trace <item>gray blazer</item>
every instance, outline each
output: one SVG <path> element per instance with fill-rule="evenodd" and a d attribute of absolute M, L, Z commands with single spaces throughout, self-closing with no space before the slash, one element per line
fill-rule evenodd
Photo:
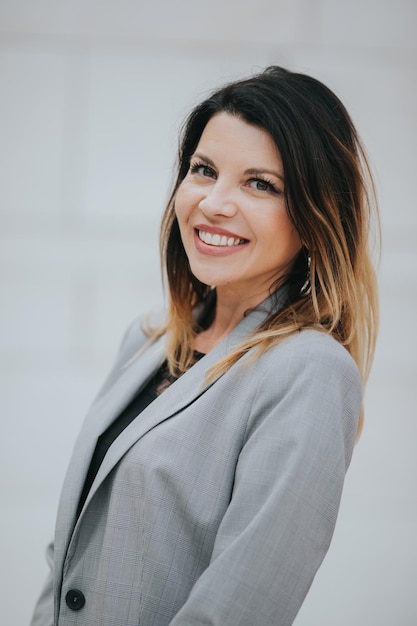
<path fill-rule="evenodd" d="M 224 340 L 146 408 L 113 443 L 102 464 L 77 522 L 74 514 L 97 439 L 164 360 L 164 338 L 147 345 L 138 321 L 127 330 L 116 364 L 88 414 L 74 449 L 59 504 L 54 545 L 49 551 L 51 573 L 33 614 L 32 626 L 264 626 L 292 624 L 329 545 L 334 528 L 345 475 L 353 449 L 361 400 L 361 384 L 358 370 L 348 352 L 331 337 L 317 330 L 304 331 L 270 350 L 248 366 L 245 357 L 211 385 L 204 384 L 206 370 L 241 342 L 266 316 L 262 306 L 247 316 Z"/>

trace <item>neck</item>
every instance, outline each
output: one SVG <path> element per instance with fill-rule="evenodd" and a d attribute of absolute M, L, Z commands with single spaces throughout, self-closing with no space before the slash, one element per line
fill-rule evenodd
<path fill-rule="evenodd" d="M 217 298 L 215 315 L 213 321 L 209 327 L 196 336 L 194 345 L 194 349 L 204 353 L 208 352 L 224 339 L 243 318 L 248 311 L 254 308 L 264 300 L 269 294 L 264 292 L 248 297 L 242 297 L 240 293 L 238 296 L 228 289 L 217 288 Z"/>

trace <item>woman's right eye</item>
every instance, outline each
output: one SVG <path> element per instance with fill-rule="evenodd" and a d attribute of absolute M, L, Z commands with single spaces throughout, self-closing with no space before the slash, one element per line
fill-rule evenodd
<path fill-rule="evenodd" d="M 204 177 L 214 178 L 217 176 L 216 175 L 213 169 L 209 166 L 205 164 L 201 163 L 195 163 L 190 166 L 190 170 L 193 174 L 195 173 L 200 175 Z"/>

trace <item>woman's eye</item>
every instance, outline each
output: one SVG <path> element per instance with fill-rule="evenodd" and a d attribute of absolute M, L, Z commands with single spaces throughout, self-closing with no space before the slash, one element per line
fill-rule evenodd
<path fill-rule="evenodd" d="M 204 177 L 214 178 L 215 177 L 215 173 L 213 169 L 206 165 L 197 163 L 193 165 L 192 164 L 190 169 L 192 173 L 196 173 Z"/>
<path fill-rule="evenodd" d="M 278 191 L 274 186 L 273 184 L 265 180 L 261 179 L 251 179 L 253 180 L 249 181 L 251 187 L 258 191 L 270 191 L 274 193 L 278 193 Z"/>

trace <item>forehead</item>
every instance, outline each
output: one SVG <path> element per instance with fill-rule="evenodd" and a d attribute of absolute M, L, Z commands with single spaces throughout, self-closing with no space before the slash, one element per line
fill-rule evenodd
<path fill-rule="evenodd" d="M 206 155 L 211 157 L 226 158 L 233 154 L 235 159 L 239 156 L 239 160 L 254 161 L 261 159 L 259 164 L 268 165 L 282 166 L 281 155 L 271 135 L 265 130 L 257 126 L 248 123 L 240 117 L 222 112 L 212 117 L 206 125 L 196 148 L 196 152 L 209 151 L 214 154 Z"/>

